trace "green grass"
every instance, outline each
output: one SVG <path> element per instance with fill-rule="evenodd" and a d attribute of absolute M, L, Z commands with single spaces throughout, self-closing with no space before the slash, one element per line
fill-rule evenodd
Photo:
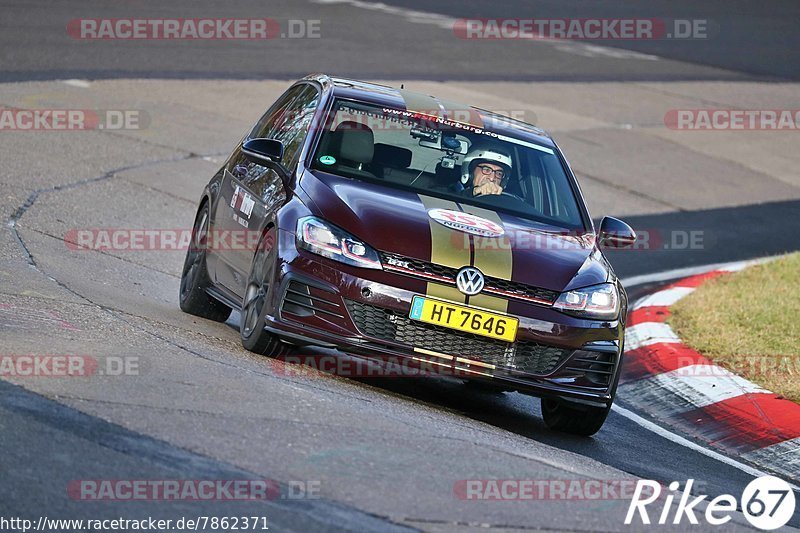
<path fill-rule="evenodd" d="M 774 392 L 794 401 L 800 401 L 800 253 L 795 253 L 765 264 L 750 267 L 740 272 L 720 276 L 705 283 L 692 293 L 672 306 L 668 322 L 684 343 L 711 359 L 716 363 Z"/>

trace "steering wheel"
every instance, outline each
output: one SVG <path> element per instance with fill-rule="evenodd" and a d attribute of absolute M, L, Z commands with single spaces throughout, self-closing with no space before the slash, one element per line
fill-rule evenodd
<path fill-rule="evenodd" d="M 524 199 L 512 193 L 511 193 L 504 191 L 500 194 L 503 195 L 509 196 L 518 200 L 524 203 L 526 203 Z"/>

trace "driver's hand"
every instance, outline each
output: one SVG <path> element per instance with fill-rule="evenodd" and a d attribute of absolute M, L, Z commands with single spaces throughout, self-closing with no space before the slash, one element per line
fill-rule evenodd
<path fill-rule="evenodd" d="M 499 195 L 503 193 L 503 188 L 499 184 L 489 181 L 488 181 L 478 186 L 473 189 L 473 196 L 488 195 Z"/>

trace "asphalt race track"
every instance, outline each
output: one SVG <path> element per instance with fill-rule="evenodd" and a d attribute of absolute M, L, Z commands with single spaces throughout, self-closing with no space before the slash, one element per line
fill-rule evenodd
<path fill-rule="evenodd" d="M 460 480 L 483 479 L 697 481 L 695 494 L 738 496 L 754 475 L 644 427 L 624 412 L 614 411 L 599 434 L 587 439 L 551 432 L 540 419 L 539 400 L 515 393 L 500 394 L 441 379 L 348 379 L 317 372 L 303 372 L 245 351 L 239 343 L 238 314 L 220 325 L 181 313 L 176 302 L 183 251 L 80 251 L 63 240 L 71 230 L 86 228 L 190 229 L 201 189 L 242 134 L 293 79 L 317 71 L 381 81 L 493 109 L 524 112 L 552 133 L 574 167 L 593 216 L 617 215 L 651 237 L 649 249 L 611 251 L 609 256 L 621 278 L 632 279 L 671 270 L 778 254 L 800 248 L 800 159 L 796 131 L 676 131 L 664 127 L 664 114 L 677 108 L 799 109 L 800 34 L 795 28 L 800 9 L 794 2 L 654 2 L 651 8 L 626 2 L 472 2 L 368 2 L 364 0 L 181 2 L 0 1 L 0 108 L 135 110 L 144 118 L 141 129 L 76 131 L 0 131 L 0 207 L 6 227 L 0 234 L 0 354 L 75 354 L 99 361 L 99 373 L 79 378 L 4 376 L 0 384 L 0 517 L 103 518 L 266 516 L 272 531 L 512 530 L 613 531 L 645 529 L 622 524 L 630 500 L 481 501 L 460 499 L 455 488 Z M 709 40 L 597 43 L 460 40 L 448 29 L 460 17 L 707 17 L 719 31 Z M 320 21 L 321 37 L 256 41 L 80 41 L 66 31 L 70 19 L 92 18 L 263 17 Z M 280 497 L 264 502 L 84 501 L 70 491 L 78 480 L 268 479 L 279 482 Z M 631 298 L 667 279 L 650 279 L 628 291 Z M 739 514 L 724 529 L 754 529 Z M 617 404 L 635 414 L 637 399 L 619 396 Z M 108 365 L 122 361 L 134 365 L 121 373 Z"/>

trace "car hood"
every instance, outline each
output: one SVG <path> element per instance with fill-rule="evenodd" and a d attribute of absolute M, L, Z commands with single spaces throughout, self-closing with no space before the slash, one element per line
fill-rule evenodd
<path fill-rule="evenodd" d="M 507 214 L 471 206 L 384 185 L 342 177 L 314 170 L 305 172 L 300 182 L 301 189 L 312 199 L 318 215 L 351 233 L 377 250 L 458 268 L 472 264 L 488 275 L 547 289 L 559 291 L 605 282 L 609 279 L 610 269 L 605 259 L 596 247 L 594 234 L 569 232 L 548 226 L 536 227 L 535 223 Z M 499 224 L 505 233 L 500 237 L 477 236 L 446 227 L 433 220 L 429 214 L 431 208 L 445 208 L 468 211 Z"/>

